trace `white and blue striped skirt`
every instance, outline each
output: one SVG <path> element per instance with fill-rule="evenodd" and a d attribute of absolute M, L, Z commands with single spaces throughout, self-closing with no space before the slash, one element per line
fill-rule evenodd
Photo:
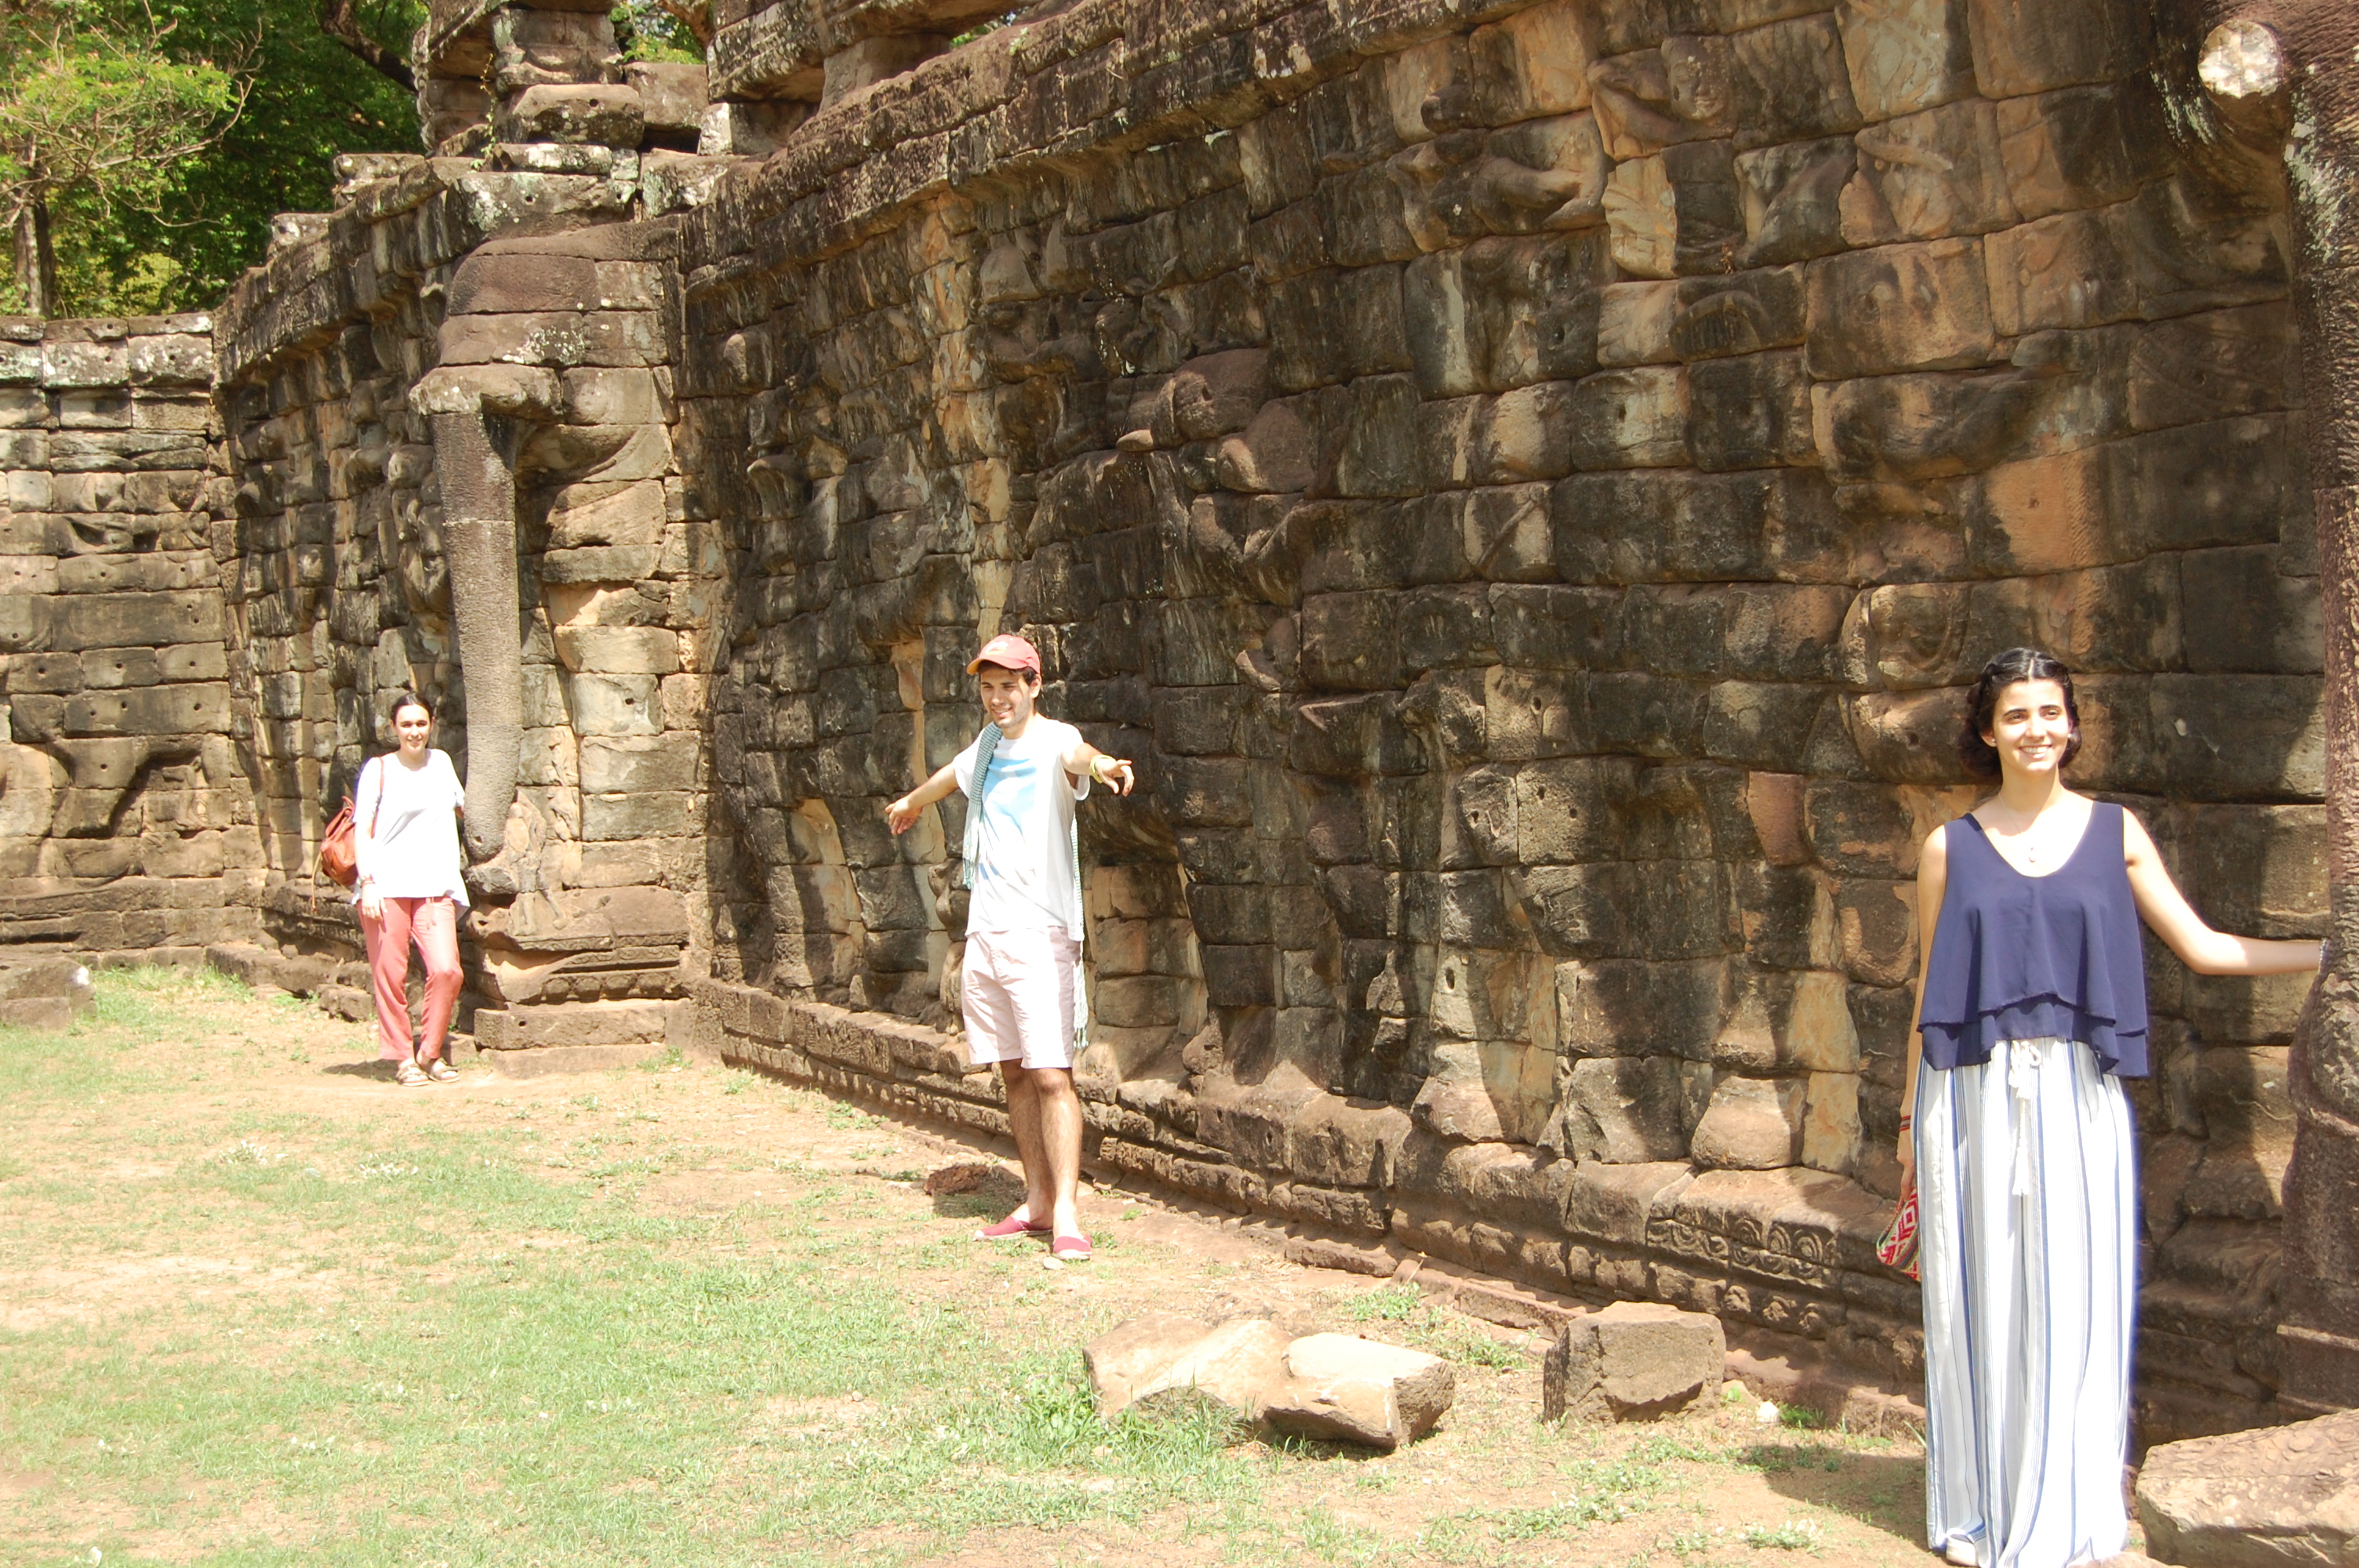
<path fill-rule="evenodd" d="M 2068 1568 L 2120 1553 L 2127 1538 L 2123 1487 L 2136 1282 L 2136 1205 L 2134 1137 L 2125 1092 L 2084 1044 L 2051 1039 L 2007 1043 L 1984 1065 L 1920 1071 L 1914 1111 L 1927 1394 L 1928 1543 L 1952 1562 L 1984 1568 Z"/>

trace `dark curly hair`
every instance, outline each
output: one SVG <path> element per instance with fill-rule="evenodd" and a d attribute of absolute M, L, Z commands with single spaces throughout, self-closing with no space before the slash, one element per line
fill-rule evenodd
<path fill-rule="evenodd" d="M 1996 779 L 2003 773 L 1998 752 L 1984 737 L 1993 727 L 1998 696 L 2008 685 L 2033 680 L 2053 681 L 2060 687 L 2071 733 L 2059 767 L 2069 765 L 2082 748 L 2081 722 L 2071 673 L 2061 663 L 2042 650 L 2018 646 L 1998 654 L 1985 664 L 1972 691 L 1957 741 L 1958 752 L 1968 773 L 1981 779 Z"/>

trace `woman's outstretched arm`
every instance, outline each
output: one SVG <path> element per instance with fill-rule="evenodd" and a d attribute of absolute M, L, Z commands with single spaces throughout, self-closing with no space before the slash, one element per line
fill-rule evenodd
<path fill-rule="evenodd" d="M 2245 937 L 2215 931 L 2191 908 L 2175 883 L 2151 839 L 2136 815 L 2125 811 L 2124 835 L 2126 869 L 2139 914 L 2190 969 L 2199 974 L 2255 976 L 2299 972 L 2320 967 L 2323 944 L 2314 939 L 2273 940 Z"/>

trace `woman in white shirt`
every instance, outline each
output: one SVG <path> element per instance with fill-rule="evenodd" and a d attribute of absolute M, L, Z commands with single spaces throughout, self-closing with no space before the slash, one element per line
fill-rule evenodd
<path fill-rule="evenodd" d="M 424 699 L 405 691 L 387 710 L 398 750 L 364 763 L 354 791 L 357 879 L 355 901 L 372 972 L 383 1059 L 397 1063 L 397 1078 L 406 1087 L 454 1080 L 459 1076 L 442 1055 L 463 977 L 457 945 L 458 912 L 467 904 L 458 826 L 463 808 L 463 790 L 447 753 L 429 747 L 433 714 Z M 407 990 L 409 949 L 415 944 L 426 965 L 426 1001 L 419 1040 L 411 1041 Z"/>

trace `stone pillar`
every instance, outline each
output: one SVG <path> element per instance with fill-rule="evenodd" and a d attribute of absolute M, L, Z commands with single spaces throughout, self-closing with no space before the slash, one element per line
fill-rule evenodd
<path fill-rule="evenodd" d="M 2291 1414 L 2310 1414 L 2359 1405 L 2359 1210 L 2351 1200 L 2359 1190 L 2359 10 L 2344 0 L 2218 0 L 2182 6 L 2173 49 L 2192 49 L 2203 99 L 2183 92 L 2180 121 L 2202 150 L 2232 156 L 2238 148 L 2281 157 L 2294 213 L 2297 304 L 2325 612 L 2325 692 L 2331 893 L 2336 960 L 2315 993 L 2295 1045 L 2291 1089 L 2297 1113 L 2297 1143 L 2287 1187 L 2282 1401 Z"/>

